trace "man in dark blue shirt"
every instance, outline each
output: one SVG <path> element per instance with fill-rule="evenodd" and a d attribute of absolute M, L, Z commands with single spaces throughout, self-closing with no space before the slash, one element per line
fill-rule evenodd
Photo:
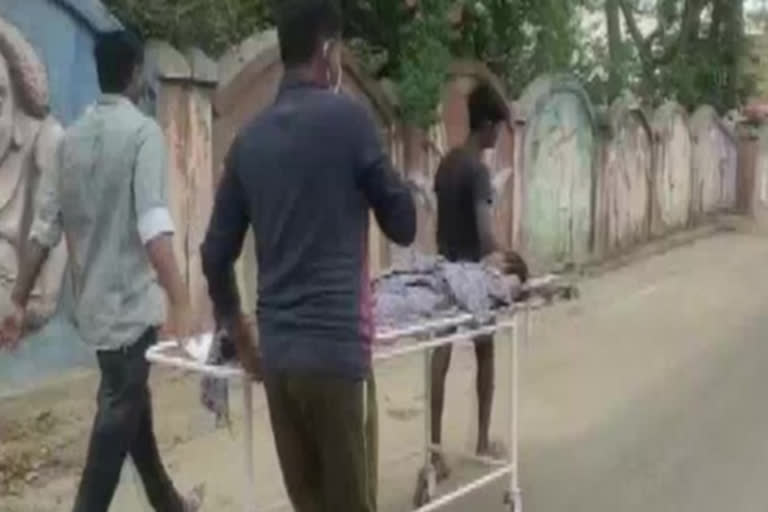
<path fill-rule="evenodd" d="M 256 370 L 254 349 L 242 316 L 233 270 L 249 225 L 255 236 L 259 271 L 258 321 L 264 380 L 278 454 L 288 492 L 296 511 L 370 512 L 376 510 L 376 409 L 371 352 L 374 331 L 367 251 L 370 209 L 384 233 L 397 244 L 408 245 L 414 241 L 416 226 L 415 205 L 408 189 L 391 167 L 369 113 L 360 103 L 336 93 L 341 82 L 341 13 L 333 0 L 282 0 L 275 9 L 285 75 L 275 102 L 241 131 L 228 155 L 209 230 L 202 248 L 203 267 L 217 314 L 230 329 L 245 368 Z"/>

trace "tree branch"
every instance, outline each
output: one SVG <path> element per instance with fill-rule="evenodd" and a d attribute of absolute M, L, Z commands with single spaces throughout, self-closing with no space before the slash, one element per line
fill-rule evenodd
<path fill-rule="evenodd" d="M 627 0 L 617 0 L 621 11 L 624 17 L 627 27 L 630 36 L 634 42 L 637 48 L 642 61 L 649 64 L 653 61 L 653 57 L 650 46 L 640 30 L 635 17 L 633 7 Z"/>
<path fill-rule="evenodd" d="M 622 79 L 621 68 L 624 61 L 623 43 L 620 22 L 620 14 L 617 0 L 605 0 L 605 11 L 608 33 L 609 56 L 610 62 L 609 92 L 611 99 L 619 94 L 622 84 Z"/>
<path fill-rule="evenodd" d="M 667 64 L 675 58 L 690 38 L 694 29 L 699 26 L 698 21 L 705 6 L 709 0 L 685 0 L 679 32 L 676 38 L 658 55 L 654 55 L 652 44 L 656 39 L 662 36 L 664 30 L 660 22 L 648 38 L 644 37 L 635 18 L 632 6 L 628 0 L 618 0 L 623 15 L 630 35 L 638 49 L 638 52 L 644 64 L 652 68 Z"/>
<path fill-rule="evenodd" d="M 684 48 L 691 36 L 694 28 L 699 26 L 698 20 L 700 19 L 701 13 L 708 0 L 686 0 L 683 12 L 680 29 L 677 37 L 659 56 L 654 58 L 654 66 L 661 66 L 669 63 L 679 54 L 681 49 Z"/>
<path fill-rule="evenodd" d="M 719 0 L 714 0 L 714 4 L 708 39 L 710 44 L 713 49 L 717 46 L 720 36 L 723 18 L 725 14 L 726 2 Z"/>

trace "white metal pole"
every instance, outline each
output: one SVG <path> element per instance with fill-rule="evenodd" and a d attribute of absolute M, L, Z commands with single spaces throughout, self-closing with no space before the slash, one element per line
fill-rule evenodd
<path fill-rule="evenodd" d="M 520 324 L 519 318 L 516 318 L 515 324 L 505 333 L 512 337 L 507 348 L 508 352 L 508 363 L 507 374 L 508 384 L 507 388 L 510 394 L 508 398 L 507 437 L 510 448 L 509 466 L 511 470 L 509 474 L 508 491 L 509 500 L 513 500 L 516 484 L 515 478 L 517 461 L 517 441 L 516 436 L 515 421 L 517 413 L 516 408 L 516 391 L 517 383 L 515 365 L 515 347 L 517 343 L 518 335 L 518 331 Z"/>
<path fill-rule="evenodd" d="M 526 302 L 526 306 L 522 311 L 522 319 L 518 318 L 514 332 L 514 336 L 512 342 L 512 375 L 513 382 L 512 391 L 512 405 L 513 415 L 511 424 L 512 434 L 512 460 L 513 462 L 511 498 L 514 512 L 522 512 L 522 501 L 520 488 L 519 475 L 520 462 L 519 457 L 519 421 L 520 409 L 519 404 L 520 382 L 521 384 L 519 358 L 520 330 L 527 345 L 528 330 L 530 325 L 530 308 Z"/>
<path fill-rule="evenodd" d="M 375 358 L 378 363 L 423 351 L 425 395 L 424 434 L 424 476 L 429 500 L 436 495 L 436 479 L 432 460 L 433 447 L 431 442 L 432 352 L 437 347 L 456 344 L 483 334 L 512 330 L 509 381 L 510 395 L 509 402 L 508 433 L 510 441 L 510 459 L 504 467 L 425 506 L 419 511 L 430 511 L 498 478 L 509 475 L 510 496 L 515 512 L 522 512 L 519 476 L 519 388 L 521 380 L 519 374 L 519 352 L 520 336 L 526 343 L 532 328 L 532 311 L 544 305 L 537 302 L 528 302 L 514 306 L 498 317 L 496 325 L 479 328 L 470 327 L 465 331 L 442 337 L 433 335 L 439 327 L 467 325 L 472 316 L 465 315 L 429 322 L 403 330 L 379 333 L 380 339 L 387 341 L 422 334 L 429 334 L 428 340 L 411 345 L 393 347 L 380 351 Z M 241 368 L 210 366 L 187 357 L 165 354 L 166 350 L 175 346 L 174 342 L 163 342 L 149 349 L 146 358 L 154 363 L 165 365 L 226 379 L 243 379 L 244 415 L 245 478 L 244 507 L 245 512 L 256 512 L 257 506 L 254 464 L 253 397 L 252 382 Z M 489 465 L 496 466 L 496 461 L 491 460 Z"/>
<path fill-rule="evenodd" d="M 458 489 L 443 496 L 418 509 L 414 512 L 430 512 L 435 511 L 473 492 L 486 486 L 503 477 L 509 472 L 509 468 L 501 468 L 458 488 Z"/>
<path fill-rule="evenodd" d="M 425 399 L 424 430 L 424 473 L 429 498 L 432 499 L 436 491 L 436 480 L 435 471 L 432 464 L 432 438 L 431 434 L 432 412 L 432 367 L 431 348 L 424 350 L 424 377 Z"/>
<path fill-rule="evenodd" d="M 247 374 L 243 379 L 244 413 L 244 417 L 245 479 L 244 508 L 245 512 L 256 512 L 255 487 L 254 453 L 253 452 L 253 402 L 252 383 L 249 376 Z"/>

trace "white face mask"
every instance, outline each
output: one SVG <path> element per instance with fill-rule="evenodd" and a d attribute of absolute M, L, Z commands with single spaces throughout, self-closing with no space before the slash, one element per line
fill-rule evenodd
<path fill-rule="evenodd" d="M 336 79 L 334 84 L 332 85 L 332 89 L 335 94 L 339 94 L 341 92 L 341 88 L 343 76 L 343 66 L 342 62 L 341 51 L 337 51 L 336 68 Z M 332 41 L 326 41 L 323 50 L 324 55 L 329 64 L 327 72 L 327 80 L 329 84 L 331 83 L 332 67 L 330 60 L 331 60 L 331 56 L 329 54 L 332 48 Z"/>

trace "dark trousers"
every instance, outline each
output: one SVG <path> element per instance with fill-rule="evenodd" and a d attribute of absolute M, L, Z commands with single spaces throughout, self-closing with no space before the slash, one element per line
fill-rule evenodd
<path fill-rule="evenodd" d="M 377 411 L 375 384 L 373 376 L 366 380 L 353 380 L 314 375 L 274 374 L 265 376 L 265 384 L 274 438 L 285 484 L 296 512 L 375 512 L 377 508 L 377 464 L 378 460 Z"/>
<path fill-rule="evenodd" d="M 126 456 L 130 455 L 140 475 L 150 502 L 156 512 L 183 512 L 183 504 L 162 464 L 153 430 L 152 411 L 148 382 L 149 364 L 145 358 L 145 352 L 156 340 L 156 331 L 152 329 L 146 332 L 136 343 L 125 349 L 99 352 L 97 356 L 101 374 L 101 381 L 97 397 L 98 407 L 92 430 L 86 463 L 73 512 L 107 512 L 118 484 L 122 467 Z"/>

